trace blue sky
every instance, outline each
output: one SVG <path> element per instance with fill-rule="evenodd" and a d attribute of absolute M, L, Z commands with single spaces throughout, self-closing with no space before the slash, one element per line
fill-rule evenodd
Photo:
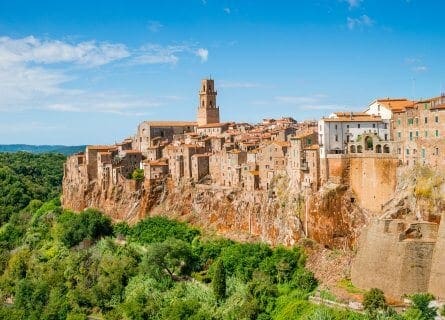
<path fill-rule="evenodd" d="M 40 1 L 0 0 L 0 143 L 59 144 L 85 144 L 112 143 L 133 134 L 138 123 L 144 120 L 191 120 L 195 118 L 200 78 L 211 76 L 215 79 L 222 120 L 257 122 L 266 117 L 292 116 L 298 120 L 315 119 L 337 110 L 360 110 L 377 97 L 397 97 L 418 98 L 438 95 L 445 90 L 445 31 L 442 1 L 399 0 L 383 1 L 359 0 L 281 1 L 250 0 L 130 1 Z"/>

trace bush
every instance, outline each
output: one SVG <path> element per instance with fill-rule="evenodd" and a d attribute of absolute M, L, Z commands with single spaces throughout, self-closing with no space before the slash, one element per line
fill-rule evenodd
<path fill-rule="evenodd" d="M 437 313 L 437 307 L 429 307 L 430 301 L 434 300 L 434 296 L 428 293 L 420 293 L 409 296 L 412 302 L 412 306 L 407 310 L 407 314 L 412 318 L 416 318 L 412 315 L 420 315 L 422 320 L 434 320 Z"/>
<path fill-rule="evenodd" d="M 58 220 L 61 226 L 61 232 L 60 239 L 66 246 L 71 247 L 78 244 L 84 239 L 95 240 L 102 236 L 111 235 L 113 231 L 110 218 L 101 214 L 99 211 L 92 209 L 88 209 L 78 214 L 67 211 L 60 216 Z"/>
<path fill-rule="evenodd" d="M 175 238 L 191 243 L 194 238 L 200 233 L 197 229 L 189 227 L 186 223 L 170 220 L 164 217 L 150 217 L 139 222 L 134 226 L 131 229 L 129 233 L 130 237 L 136 242 L 148 244 L 162 242 L 169 238 Z"/>
<path fill-rule="evenodd" d="M 383 291 L 377 288 L 373 288 L 364 294 L 364 296 L 363 305 L 365 310 L 371 314 L 374 315 L 379 311 L 383 311 L 387 309 L 387 304 Z"/>
<path fill-rule="evenodd" d="M 132 174 L 132 179 L 138 182 L 139 182 L 143 181 L 145 177 L 144 174 L 144 170 L 142 169 L 135 169 Z"/>

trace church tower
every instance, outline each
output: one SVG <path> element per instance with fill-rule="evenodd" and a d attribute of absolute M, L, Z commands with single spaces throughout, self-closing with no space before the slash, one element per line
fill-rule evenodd
<path fill-rule="evenodd" d="M 199 102 L 197 118 L 197 122 L 198 126 L 203 126 L 203 125 L 219 123 L 219 108 L 216 104 L 216 97 L 217 93 L 214 89 L 214 79 L 203 79 L 201 82 L 201 88 L 199 94 Z"/>

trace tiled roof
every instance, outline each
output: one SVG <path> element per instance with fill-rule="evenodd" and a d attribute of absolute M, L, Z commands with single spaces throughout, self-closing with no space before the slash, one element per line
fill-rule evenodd
<path fill-rule="evenodd" d="M 403 109 L 407 107 L 413 106 L 415 103 L 415 101 L 412 101 L 405 98 L 387 98 L 385 99 L 378 99 L 375 101 L 384 106 L 392 111 L 393 110 Z"/>

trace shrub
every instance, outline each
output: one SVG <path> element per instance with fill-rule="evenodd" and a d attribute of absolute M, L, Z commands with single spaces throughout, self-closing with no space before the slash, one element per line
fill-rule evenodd
<path fill-rule="evenodd" d="M 383 291 L 377 288 L 373 288 L 364 294 L 364 296 L 363 305 L 365 310 L 371 314 L 375 314 L 379 311 L 383 311 L 387 308 L 387 304 Z"/>
<path fill-rule="evenodd" d="M 218 259 L 215 263 L 215 268 L 213 277 L 212 282 L 212 286 L 215 297 L 217 301 L 221 301 L 225 299 L 226 295 L 226 274 L 224 266 L 222 260 Z"/>
<path fill-rule="evenodd" d="M 140 182 L 144 180 L 145 176 L 144 175 L 144 170 L 142 169 L 135 169 L 132 174 L 132 176 L 131 176 L 133 180 Z"/>

